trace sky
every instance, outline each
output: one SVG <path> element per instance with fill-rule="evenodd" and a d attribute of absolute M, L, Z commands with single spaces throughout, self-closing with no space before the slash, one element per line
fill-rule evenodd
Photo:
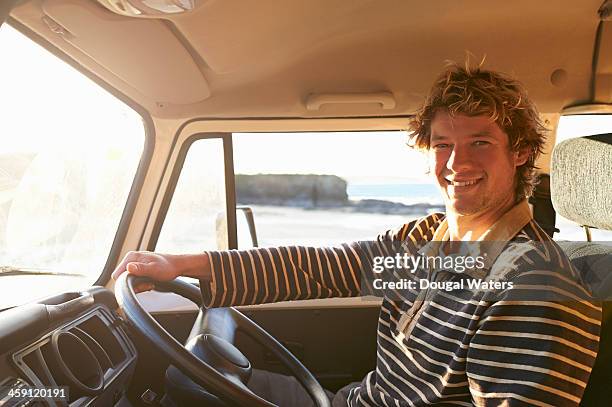
<path fill-rule="evenodd" d="M 406 146 L 407 134 L 402 131 L 387 132 L 351 132 L 307 133 L 249 134 L 239 133 L 234 135 L 235 173 L 305 173 L 334 174 L 354 182 L 367 183 L 389 182 L 394 183 L 424 183 L 429 181 L 426 175 L 426 160 L 425 155 Z"/>

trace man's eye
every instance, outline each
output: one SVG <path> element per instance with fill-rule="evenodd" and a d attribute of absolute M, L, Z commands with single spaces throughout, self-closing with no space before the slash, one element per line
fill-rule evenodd
<path fill-rule="evenodd" d="M 443 143 L 438 143 L 440 144 L 436 144 L 432 147 L 437 150 L 440 149 L 446 148 L 450 145 Z"/>
<path fill-rule="evenodd" d="M 489 145 L 490 143 L 490 142 L 482 140 L 479 140 L 472 143 L 476 146 L 480 146 Z"/>

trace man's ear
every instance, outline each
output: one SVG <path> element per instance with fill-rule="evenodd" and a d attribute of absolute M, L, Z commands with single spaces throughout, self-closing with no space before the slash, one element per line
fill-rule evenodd
<path fill-rule="evenodd" d="M 524 147 L 519 149 L 519 150 L 515 152 L 515 167 L 519 167 L 523 165 L 527 162 L 528 159 L 530 154 L 530 150 L 529 147 Z"/>

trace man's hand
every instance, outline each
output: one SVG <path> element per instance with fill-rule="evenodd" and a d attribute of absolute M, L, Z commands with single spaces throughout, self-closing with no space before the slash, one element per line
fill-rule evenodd
<path fill-rule="evenodd" d="M 143 251 L 129 251 L 112 273 L 112 278 L 117 279 L 124 271 L 139 276 L 145 276 L 157 281 L 169 281 L 174 279 L 179 276 L 185 276 L 204 279 L 210 279 L 210 268 L 207 254 L 181 255 L 162 254 L 158 253 Z M 149 285 L 145 287 L 139 287 L 138 291 L 142 291 L 154 288 Z"/>

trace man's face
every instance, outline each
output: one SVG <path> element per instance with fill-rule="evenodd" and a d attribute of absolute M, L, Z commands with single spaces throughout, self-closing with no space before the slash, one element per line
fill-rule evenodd
<path fill-rule="evenodd" d="M 429 152 L 430 162 L 430 169 L 435 176 L 445 200 L 447 212 L 465 216 L 493 213 L 511 205 L 514 201 L 516 168 L 526 162 L 527 154 L 510 151 L 508 135 L 487 116 L 468 116 L 462 115 L 450 116 L 446 110 L 438 110 L 431 123 L 431 135 Z"/>

